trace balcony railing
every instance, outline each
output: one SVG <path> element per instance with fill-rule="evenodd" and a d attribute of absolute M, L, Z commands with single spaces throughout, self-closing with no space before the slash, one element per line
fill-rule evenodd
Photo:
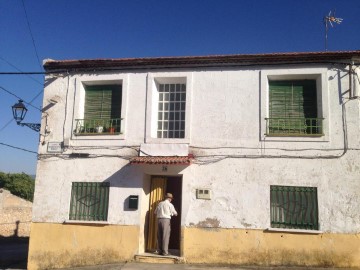
<path fill-rule="evenodd" d="M 119 118 L 115 119 L 75 119 L 75 127 L 74 134 L 77 135 L 113 135 L 120 134 L 121 132 L 121 124 L 122 118 Z"/>
<path fill-rule="evenodd" d="M 266 135 L 271 136 L 323 136 L 323 122 L 324 118 L 266 118 Z"/>

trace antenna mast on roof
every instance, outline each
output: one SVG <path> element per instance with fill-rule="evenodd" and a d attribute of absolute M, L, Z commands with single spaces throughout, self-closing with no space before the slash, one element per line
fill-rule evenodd
<path fill-rule="evenodd" d="M 335 11 L 330 11 L 328 15 L 329 16 L 324 16 L 325 31 L 325 51 L 329 50 L 328 49 L 328 25 L 330 24 L 332 28 L 334 23 L 340 24 L 341 23 L 343 19 L 341 18 L 337 18 L 335 15 Z"/>

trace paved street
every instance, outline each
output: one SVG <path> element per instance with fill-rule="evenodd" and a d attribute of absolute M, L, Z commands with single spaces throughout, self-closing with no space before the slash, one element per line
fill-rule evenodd
<path fill-rule="evenodd" d="M 26 269 L 26 265 L 28 252 L 28 238 L 0 238 L 0 269 Z"/>

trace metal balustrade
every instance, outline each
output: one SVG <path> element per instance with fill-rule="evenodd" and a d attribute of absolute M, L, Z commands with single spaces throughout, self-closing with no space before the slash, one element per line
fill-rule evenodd
<path fill-rule="evenodd" d="M 75 119 L 75 127 L 74 134 L 77 135 L 113 135 L 120 134 L 121 132 L 121 122 L 124 118 L 118 118 L 114 119 Z"/>
<path fill-rule="evenodd" d="M 324 136 L 323 129 L 323 122 L 324 118 L 266 118 L 266 135 L 271 136 Z"/>

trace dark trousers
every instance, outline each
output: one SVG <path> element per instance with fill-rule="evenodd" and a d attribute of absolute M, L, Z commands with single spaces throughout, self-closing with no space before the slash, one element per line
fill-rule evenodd
<path fill-rule="evenodd" d="M 159 253 L 168 254 L 168 248 L 170 236 L 171 228 L 170 219 L 163 218 L 159 218 L 158 221 L 157 243 L 157 249 Z"/>

